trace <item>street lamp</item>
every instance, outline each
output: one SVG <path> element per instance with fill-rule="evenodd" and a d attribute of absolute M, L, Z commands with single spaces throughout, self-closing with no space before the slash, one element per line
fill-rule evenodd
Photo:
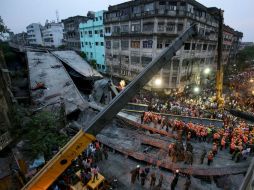
<path fill-rule="evenodd" d="M 160 78 L 156 78 L 154 82 L 156 86 L 160 86 L 162 84 L 162 80 Z"/>
<path fill-rule="evenodd" d="M 253 83 L 254 81 L 254 79 L 250 79 L 250 83 Z"/>
<path fill-rule="evenodd" d="M 211 71 L 212 70 L 208 67 L 204 69 L 204 74 L 206 74 L 206 75 L 210 74 Z"/>
<path fill-rule="evenodd" d="M 198 94 L 200 91 L 200 89 L 197 85 L 196 88 L 195 86 L 193 90 L 194 92 L 194 93 Z"/>

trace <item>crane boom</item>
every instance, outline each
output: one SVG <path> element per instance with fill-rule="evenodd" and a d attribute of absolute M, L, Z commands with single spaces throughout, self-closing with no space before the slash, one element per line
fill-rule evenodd
<path fill-rule="evenodd" d="M 196 24 L 193 24 L 174 40 L 174 42 L 167 48 L 156 58 L 150 62 L 138 76 L 121 92 L 111 101 L 111 103 L 98 113 L 95 117 L 85 128 L 86 130 L 82 129 L 48 162 L 22 189 L 37 190 L 44 190 L 48 188 L 65 170 L 78 155 L 82 153 L 83 150 L 87 148 L 87 147 L 91 141 L 95 140 L 95 136 L 104 128 L 106 122 L 108 122 L 123 108 L 125 104 L 129 102 L 132 97 L 137 93 L 139 89 L 145 85 L 154 75 L 158 73 L 161 68 L 168 63 L 175 54 L 182 46 L 187 39 L 197 34 Z"/>

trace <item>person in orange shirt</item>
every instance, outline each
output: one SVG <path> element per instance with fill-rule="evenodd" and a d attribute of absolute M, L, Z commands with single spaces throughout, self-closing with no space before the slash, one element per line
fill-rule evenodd
<path fill-rule="evenodd" d="M 210 165 L 214 158 L 213 152 L 211 150 L 208 155 L 208 163 L 206 164 Z"/>
<path fill-rule="evenodd" d="M 220 150 L 225 149 L 226 141 L 224 136 L 221 140 L 221 143 Z"/>
<path fill-rule="evenodd" d="M 217 144 L 215 143 L 213 143 L 212 151 L 214 156 L 217 154 L 218 150 Z"/>
<path fill-rule="evenodd" d="M 230 154 L 232 154 L 235 150 L 235 142 L 233 141 L 231 141 L 230 148 Z"/>

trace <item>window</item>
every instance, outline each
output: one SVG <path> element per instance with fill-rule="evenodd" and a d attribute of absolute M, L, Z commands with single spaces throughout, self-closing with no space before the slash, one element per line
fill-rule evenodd
<path fill-rule="evenodd" d="M 140 6 L 136 6 L 132 8 L 132 10 L 133 14 L 139 14 L 141 11 L 141 7 Z"/>
<path fill-rule="evenodd" d="M 119 47 L 119 41 L 114 40 L 113 43 L 113 49 L 118 49 Z"/>
<path fill-rule="evenodd" d="M 105 70 L 105 65 L 102 65 L 102 69 Z"/>
<path fill-rule="evenodd" d="M 121 49 L 124 50 L 128 50 L 129 48 L 129 41 L 127 40 L 122 40 L 121 43 Z"/>
<path fill-rule="evenodd" d="M 163 47 L 163 42 L 161 41 L 157 41 L 157 47 L 158 49 L 162 49 Z"/>
<path fill-rule="evenodd" d="M 88 42 L 85 42 L 85 45 L 88 45 Z"/>
<path fill-rule="evenodd" d="M 90 38 L 92 35 L 92 31 L 88 31 Z"/>
<path fill-rule="evenodd" d="M 85 36 L 87 33 L 87 31 L 85 31 Z"/>
<path fill-rule="evenodd" d="M 175 11 L 176 9 L 176 3 L 172 2 L 169 2 L 168 7 L 169 10 L 171 11 Z"/>
<path fill-rule="evenodd" d="M 177 77 L 172 77 L 172 84 L 176 84 L 177 82 Z"/>
<path fill-rule="evenodd" d="M 167 31 L 175 31 L 175 23 L 167 23 L 166 30 Z"/>
<path fill-rule="evenodd" d="M 147 12 L 155 10 L 154 9 L 154 3 L 148 3 L 150 4 L 145 4 L 144 7 L 144 11 Z"/>
<path fill-rule="evenodd" d="M 91 51 L 90 56 L 90 58 L 93 58 L 93 53 Z"/>
<path fill-rule="evenodd" d="M 111 33 L 111 28 L 109 27 L 105 27 L 105 33 Z"/>
<path fill-rule="evenodd" d="M 140 41 L 131 41 L 131 48 L 140 48 Z"/>
<path fill-rule="evenodd" d="M 104 42 L 99 43 L 102 45 L 100 46 L 104 46 Z"/>
<path fill-rule="evenodd" d="M 93 32 L 96 34 L 98 34 L 98 31 L 96 30 Z"/>
<path fill-rule="evenodd" d="M 192 50 L 195 50 L 196 48 L 196 44 L 194 43 L 192 43 Z"/>
<path fill-rule="evenodd" d="M 163 32 L 164 31 L 164 27 L 165 25 L 164 24 L 166 23 L 162 22 L 158 22 L 158 29 L 157 27 L 158 32 Z"/>
<path fill-rule="evenodd" d="M 164 6 L 166 3 L 165 1 L 160 1 L 159 4 L 160 5 Z"/>
<path fill-rule="evenodd" d="M 81 46 L 84 47 L 84 43 L 82 42 L 81 41 Z"/>
<path fill-rule="evenodd" d="M 180 23 L 178 24 L 177 25 L 177 31 L 179 32 L 183 30 L 183 25 L 184 24 Z"/>
<path fill-rule="evenodd" d="M 131 56 L 131 64 L 139 64 L 140 62 L 140 57 L 138 56 Z"/>
<path fill-rule="evenodd" d="M 152 48 L 153 42 L 152 40 L 145 40 L 147 41 L 143 41 L 143 48 Z"/>
<path fill-rule="evenodd" d="M 111 49 L 111 41 L 106 41 L 106 47 L 107 49 Z"/>
<path fill-rule="evenodd" d="M 127 32 L 125 33 L 129 32 L 129 25 L 122 25 L 121 28 L 121 32 L 123 33 Z"/>
<path fill-rule="evenodd" d="M 196 50 L 200 51 L 202 47 L 202 44 L 196 44 Z"/>
<path fill-rule="evenodd" d="M 118 33 L 116 34 L 120 33 L 120 26 L 113 26 L 113 33 Z"/>
<path fill-rule="evenodd" d="M 190 50 L 190 43 L 185 43 L 184 46 L 184 50 Z"/>
<path fill-rule="evenodd" d="M 98 21 L 98 17 L 96 17 L 96 21 Z"/>
<path fill-rule="evenodd" d="M 165 47 L 166 47 L 170 46 L 171 42 L 172 41 L 168 40 L 165 42 Z"/>
<path fill-rule="evenodd" d="M 98 46 L 99 44 L 99 42 L 95 42 L 95 45 Z"/>
<path fill-rule="evenodd" d="M 207 44 L 203 44 L 203 49 L 204 51 L 207 50 Z"/>
<path fill-rule="evenodd" d="M 83 35 L 82 31 L 81 30 L 80 35 L 82 39 Z"/>
<path fill-rule="evenodd" d="M 146 66 L 148 64 L 152 61 L 152 57 L 150 57 L 142 56 L 141 59 L 142 66 Z"/>
<path fill-rule="evenodd" d="M 134 23 L 136 24 L 132 24 L 131 27 L 131 32 L 140 32 L 141 30 L 140 23 Z"/>
<path fill-rule="evenodd" d="M 143 31 L 152 32 L 153 32 L 154 28 L 154 23 L 152 22 L 146 22 L 148 23 L 143 23 Z"/>
<path fill-rule="evenodd" d="M 100 20 L 102 20 L 102 16 L 99 16 Z"/>

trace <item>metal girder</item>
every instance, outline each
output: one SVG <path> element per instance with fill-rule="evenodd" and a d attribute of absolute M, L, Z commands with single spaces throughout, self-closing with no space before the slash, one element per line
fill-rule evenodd
<path fill-rule="evenodd" d="M 121 92 L 115 97 L 109 105 L 105 108 L 89 123 L 85 132 L 90 134 L 97 135 L 103 128 L 106 122 L 110 121 L 124 106 L 124 105 L 128 103 L 133 96 L 156 74 L 157 74 L 162 67 L 169 63 L 171 59 L 175 54 L 182 46 L 186 40 L 192 36 L 197 35 L 196 24 L 193 24 L 186 30 L 167 48 L 156 58 L 148 64 L 148 66 Z"/>

